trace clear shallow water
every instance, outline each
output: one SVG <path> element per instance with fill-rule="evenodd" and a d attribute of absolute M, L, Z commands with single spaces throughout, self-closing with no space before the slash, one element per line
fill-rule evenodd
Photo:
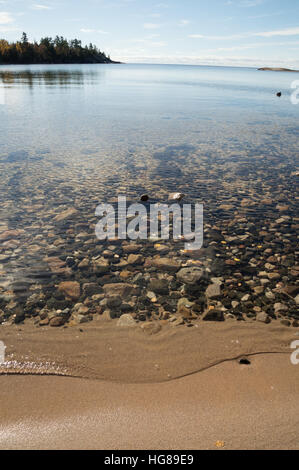
<path fill-rule="evenodd" d="M 77 156 L 88 149 L 99 152 L 108 151 L 124 153 L 132 147 L 136 150 L 151 150 L 156 147 L 191 141 L 198 145 L 214 142 L 215 151 L 235 139 L 237 144 L 254 146 L 266 143 L 272 133 L 275 137 L 278 130 L 282 139 L 285 131 L 290 139 L 290 129 L 298 129 L 298 107 L 290 104 L 291 84 L 299 75 L 294 73 L 261 72 L 254 69 L 214 67 L 127 65 L 64 65 L 58 66 L 20 66 L 0 67 L 0 82 L 5 91 L 6 106 L 0 106 L 1 134 L 0 153 L 24 149 L 32 153 L 44 146 L 65 161 L 67 152 Z M 275 97 L 276 91 L 283 91 L 283 96 L 280 100 Z M 254 136 L 259 133 L 258 143 Z M 220 131 L 225 131 L 224 135 L 219 136 Z"/>
<path fill-rule="evenodd" d="M 170 191 L 186 192 L 188 202 L 204 202 L 206 223 L 223 229 L 222 221 L 230 221 L 236 212 L 248 218 L 237 230 L 246 235 L 257 222 L 262 230 L 264 216 L 267 223 L 277 216 L 276 203 L 289 205 L 288 216 L 293 217 L 296 213 L 294 197 L 295 179 L 291 176 L 298 164 L 298 121 L 299 107 L 290 103 L 291 83 L 299 78 L 297 73 L 264 72 L 243 68 L 142 65 L 62 65 L 58 66 L 0 66 L 0 83 L 6 102 L 0 105 L 0 167 L 1 175 L 0 208 L 1 216 L 0 233 L 8 229 L 23 229 L 24 233 L 8 238 L 1 247 L 0 266 L 2 295 L 8 299 L 12 292 L 45 290 L 46 300 L 50 300 L 58 282 L 65 279 L 75 279 L 81 283 L 98 280 L 92 271 L 78 270 L 77 262 L 86 258 L 90 261 L 103 250 L 94 237 L 95 209 L 100 201 L 111 201 L 119 194 L 126 194 L 129 200 L 136 201 L 146 191 L 155 201 L 164 201 Z M 64 227 L 52 222 L 56 214 L 69 207 L 75 207 L 81 214 Z M 47 258 L 52 257 L 65 261 L 68 255 L 76 259 L 68 271 L 56 266 L 50 276 Z M 241 245 L 232 251 L 220 246 L 209 258 L 243 258 Z M 120 272 L 116 265 L 111 265 L 111 278 L 103 281 L 115 280 Z M 151 256 L 156 254 L 153 246 L 144 247 L 144 254 Z M 240 202 L 247 198 L 254 204 L 240 208 Z M 169 245 L 168 256 L 181 255 Z M 274 202 L 266 206 L 259 201 L 272 197 Z M 235 235 L 235 228 L 227 228 L 225 235 Z M 214 274 L 221 275 L 224 270 L 218 264 Z M 286 229 L 286 238 L 279 240 L 281 251 L 288 237 Z M 256 236 L 250 243 L 255 246 L 262 240 Z M 231 209 L 218 209 L 224 203 L 230 203 Z M 237 268 L 231 266 L 227 276 L 232 275 Z M 281 99 L 276 98 L 276 91 L 284 93 Z M 48 285 L 46 290 L 40 286 L 45 280 Z M 127 256 L 119 249 L 120 258 Z M 132 270 L 132 278 L 139 272 Z"/>

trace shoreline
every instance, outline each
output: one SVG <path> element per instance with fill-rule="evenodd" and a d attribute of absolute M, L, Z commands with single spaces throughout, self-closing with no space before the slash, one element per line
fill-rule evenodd
<path fill-rule="evenodd" d="M 35 65 L 100 65 L 119 64 L 123 64 L 123 62 L 113 61 L 107 61 L 103 62 L 45 62 L 37 63 L 39 62 L 27 63 L 0 63 L 0 66 L 5 66 L 18 65 L 22 66 Z"/>
<path fill-rule="evenodd" d="M 32 329 L 31 324 L 1 328 L 1 339 L 6 346 L 5 363 L 0 366 L 0 375 L 53 375 L 130 384 L 170 382 L 184 377 L 191 376 L 225 362 L 236 361 L 244 357 L 253 357 L 264 354 L 291 354 L 290 344 L 299 337 L 298 329 L 282 326 L 278 321 L 267 325 L 257 322 L 241 322 L 229 321 L 222 323 L 199 324 L 190 329 L 184 326 L 174 327 L 166 323 L 159 329 L 145 329 L 137 325 L 133 327 L 120 327 L 115 325 L 115 321 L 106 321 L 100 319 L 92 324 L 86 324 L 81 327 Z"/>

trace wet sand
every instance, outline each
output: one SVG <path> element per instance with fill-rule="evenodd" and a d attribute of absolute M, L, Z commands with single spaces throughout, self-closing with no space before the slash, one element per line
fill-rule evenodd
<path fill-rule="evenodd" d="M 0 377 L 1 401 L 5 406 L 1 405 L 0 449 L 216 449 L 216 441 L 224 442 L 224 449 L 298 449 L 299 445 L 299 367 L 291 365 L 289 356 L 285 354 L 252 356 L 250 366 L 240 365 L 237 361 L 227 362 L 191 376 L 161 384 L 124 384 L 90 380 L 59 377 Z"/>
<path fill-rule="evenodd" d="M 127 383 L 143 383 L 162 382 L 194 374 L 226 361 L 235 360 L 244 355 L 253 355 L 267 353 L 283 353 L 290 354 L 290 343 L 299 337 L 298 328 L 290 328 L 282 326 L 279 321 L 274 321 L 269 325 L 254 321 L 240 322 L 233 321 L 219 322 L 198 322 L 191 329 L 185 326 L 173 327 L 167 322 L 157 322 L 162 328 L 157 334 L 149 335 L 138 325 L 131 327 L 117 327 L 117 321 L 104 321 L 100 315 L 99 320 L 81 327 L 57 328 L 46 327 L 37 329 L 29 322 L 23 325 L 1 326 L 1 340 L 6 344 L 6 363 L 0 366 L 0 373 L 58 375 Z"/>
<path fill-rule="evenodd" d="M 17 375 L 0 375 L 1 410 L 0 449 L 215 449 L 217 440 L 225 443 L 223 449 L 299 449 L 299 367 L 290 363 L 290 343 L 299 336 L 295 328 L 283 328 L 279 323 L 270 325 L 229 322 L 189 328 L 175 328 L 165 327 L 156 335 L 148 336 L 138 328 L 117 328 L 108 322 L 92 328 L 45 329 L 33 330 L 29 324 L 18 328 L 3 328 L 1 334 L 8 347 L 8 356 L 13 355 L 17 365 L 9 371 Z M 49 361 L 72 377 L 34 376 L 30 370 L 22 369 L 26 376 L 19 375 L 22 358 L 28 362 L 42 364 L 33 373 L 46 375 Z M 251 365 L 240 365 L 239 358 L 246 354 Z"/>

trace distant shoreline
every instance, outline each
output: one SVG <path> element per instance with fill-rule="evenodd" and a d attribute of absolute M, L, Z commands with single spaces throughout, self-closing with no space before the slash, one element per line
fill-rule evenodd
<path fill-rule="evenodd" d="M 19 65 L 23 66 L 34 65 L 94 65 L 99 64 L 103 65 L 108 64 L 124 64 L 121 62 L 115 61 L 109 60 L 111 61 L 99 62 L 92 61 L 88 62 L 81 62 L 75 61 L 77 62 L 28 62 L 24 63 L 16 62 L 0 62 L 0 66 Z"/>
<path fill-rule="evenodd" d="M 299 70 L 290 69 L 286 68 L 274 68 L 268 67 L 264 67 L 262 68 L 258 68 L 258 71 L 268 71 L 285 72 L 295 72 L 299 73 Z"/>
<path fill-rule="evenodd" d="M 40 41 L 29 42 L 27 34 L 23 32 L 21 40 L 16 42 L 9 42 L 4 39 L 0 39 L 0 65 L 26 65 L 75 64 L 118 63 L 113 60 L 96 46 L 91 43 L 88 45 L 83 46 L 81 40 L 76 39 L 68 40 L 62 36 L 57 35 L 54 39 L 50 37 L 41 38 Z"/>
<path fill-rule="evenodd" d="M 77 60 L 73 62 L 72 61 L 66 62 L 61 61 L 57 62 L 6 62 L 1 62 L 0 60 L 0 66 L 3 65 L 80 65 L 101 64 L 121 64 L 124 62 L 119 62 L 114 60 L 108 59 L 107 60 L 101 61 L 93 60 L 79 61 Z"/>

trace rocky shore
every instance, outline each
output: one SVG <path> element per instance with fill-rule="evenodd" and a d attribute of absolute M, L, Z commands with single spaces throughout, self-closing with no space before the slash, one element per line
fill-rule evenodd
<path fill-rule="evenodd" d="M 183 240 L 177 242 L 170 240 L 124 241 L 116 239 L 102 242 L 95 237 L 96 218 L 93 210 L 101 202 L 115 203 L 115 184 L 109 185 L 108 176 L 101 175 L 103 183 L 88 171 L 71 167 L 73 181 L 59 180 L 60 166 L 28 156 L 35 168 L 37 180 L 32 188 L 31 168 L 27 174 L 25 165 L 21 176 L 19 155 L 11 154 L 1 161 L 7 192 L 1 201 L 0 248 L 0 324 L 30 322 L 37 327 L 67 327 L 92 321 L 100 317 L 115 320 L 116 326 L 129 326 L 141 321 L 147 331 L 156 333 L 166 321 L 175 327 L 182 325 L 190 327 L 201 321 L 256 321 L 266 323 L 278 318 L 284 326 L 299 327 L 299 295 L 297 251 L 297 236 L 299 224 L 295 191 L 299 175 L 288 162 L 280 163 L 279 156 L 240 158 L 229 162 L 214 158 L 202 156 L 201 172 L 193 176 L 193 186 L 188 189 L 185 179 L 190 179 L 189 171 L 181 175 L 180 184 L 174 185 L 177 176 L 176 165 L 184 158 L 186 169 L 194 148 L 164 148 L 174 174 L 163 187 L 158 175 L 163 153 L 156 154 L 155 158 L 158 164 L 154 183 L 144 178 L 143 184 L 129 189 L 118 182 L 118 191 L 127 194 L 129 202 L 139 202 L 142 194 L 146 191 L 152 201 L 166 202 L 169 189 L 185 192 L 184 203 L 204 202 L 204 245 L 200 251 L 185 251 Z M 46 175 L 51 168 L 51 179 Z"/>
<path fill-rule="evenodd" d="M 259 71 L 268 71 L 285 72 L 299 72 L 299 70 L 291 69 L 287 68 L 269 67 L 258 68 Z"/>

